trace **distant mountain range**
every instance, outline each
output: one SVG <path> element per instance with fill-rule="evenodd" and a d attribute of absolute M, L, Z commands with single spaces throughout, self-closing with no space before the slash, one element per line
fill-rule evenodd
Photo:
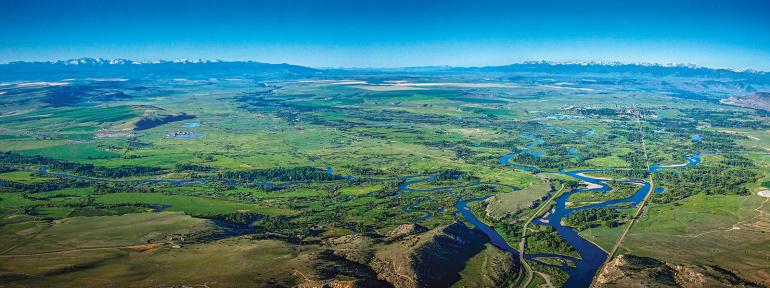
<path fill-rule="evenodd" d="M 315 69 L 303 66 L 286 64 L 273 64 L 251 61 L 235 61 L 205 60 L 201 59 L 193 60 L 186 59 L 172 60 L 138 61 L 126 59 L 80 58 L 75 59 L 52 61 L 38 61 L 34 62 L 20 61 L 16 61 L 5 64 L 0 64 L 0 67 L 59 67 L 63 66 L 68 67 L 111 67 L 137 65 L 155 65 L 196 64 L 205 64 L 242 65 L 272 66 L 275 67 L 281 66 L 288 67 L 292 67 L 304 69 Z"/>
<path fill-rule="evenodd" d="M 220 63 L 225 61 L 217 60 L 202 60 L 204 59 L 190 60 L 186 59 L 172 60 L 138 61 L 118 58 L 114 59 L 92 58 L 79 58 L 75 59 L 52 61 L 34 61 L 36 62 L 19 61 L 11 62 L 4 65 L 63 65 L 67 66 L 76 65 L 88 65 L 92 66 L 113 65 L 125 65 L 132 64 L 136 65 L 151 64 L 162 64 L 173 63 L 190 64 L 213 63 Z M 234 62 L 253 63 L 257 63 L 259 62 L 247 61 L 235 61 Z"/>
<path fill-rule="evenodd" d="M 283 64 L 273 64 L 250 61 L 227 62 L 215 60 L 189 60 L 159 61 L 136 61 L 124 59 L 79 58 L 75 59 L 43 62 L 29 62 L 19 61 L 6 64 L 0 64 L 0 80 L 6 81 L 27 80 L 50 80 L 72 78 L 99 77 L 111 77 L 136 79 L 149 78 L 193 78 L 197 79 L 238 76 L 246 76 L 262 79 L 304 77 L 320 74 L 321 70 L 297 65 Z"/>
<path fill-rule="evenodd" d="M 633 67 L 683 69 L 729 71 L 739 73 L 766 73 L 766 72 L 747 69 L 733 69 L 709 68 L 690 63 L 668 64 L 650 63 L 644 62 L 632 63 L 592 61 L 586 62 L 564 62 L 546 61 L 543 60 L 539 61 L 528 61 L 506 65 L 496 66 L 466 67 L 440 66 L 421 66 L 397 68 L 343 68 L 343 70 L 420 70 L 429 71 L 455 69 L 502 70 L 539 66 L 540 67 L 618 67 L 623 68 Z M 240 63 L 274 65 L 290 65 L 288 64 L 271 64 L 253 61 L 231 61 L 199 59 L 158 60 L 148 61 L 141 61 L 118 58 L 114 59 L 92 58 L 79 58 L 75 59 L 52 61 L 15 61 L 0 65 L 20 66 L 37 65 L 53 65 L 76 66 L 81 65 L 94 66 L 117 65 L 141 65 L 164 64 L 201 64 L 224 63 L 235 64 Z M 337 70 L 340 68 L 328 68 L 327 70 Z M 296 65 L 291 65 L 298 67 L 313 68 Z"/>
<path fill-rule="evenodd" d="M 38 79 L 41 73 L 51 77 L 69 77 L 92 76 L 104 77 L 110 75 L 128 77 L 132 76 L 165 77 L 211 77 L 241 75 L 260 77 L 303 77 L 321 75 L 347 75 L 365 71 L 377 73 L 420 73 L 458 74 L 469 73 L 518 75 L 561 74 L 568 74 L 597 76 L 604 75 L 614 77 L 697 77 L 713 79 L 730 79 L 743 81 L 749 84 L 770 81 L 770 73 L 763 71 L 708 68 L 690 64 L 623 63 L 619 62 L 566 62 L 532 61 L 500 66 L 468 67 L 434 66 L 391 68 L 316 68 L 287 64 L 273 64 L 250 61 L 190 60 L 186 59 L 176 60 L 138 61 L 123 59 L 80 58 L 76 59 L 42 62 L 32 62 L 18 61 L 0 65 L 0 79 Z"/>
<path fill-rule="evenodd" d="M 654 76 L 706 77 L 711 78 L 720 78 L 724 77 L 733 78 L 739 78 L 746 77 L 753 78 L 758 76 L 766 78 L 769 74 L 763 71 L 736 69 L 709 68 L 691 64 L 673 64 L 639 63 L 601 62 L 561 62 L 533 61 L 501 66 L 493 66 L 469 68 L 458 68 L 461 69 L 474 70 L 488 72 L 535 72 L 559 74 L 578 74 L 585 73 L 608 74 L 618 73 L 630 75 L 634 74 Z"/>

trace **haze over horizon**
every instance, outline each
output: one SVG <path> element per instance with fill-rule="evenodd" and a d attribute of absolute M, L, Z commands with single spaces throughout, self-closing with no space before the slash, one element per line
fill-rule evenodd
<path fill-rule="evenodd" d="M 43 1 L 12 1 L 0 2 L 0 62 L 20 61 L 49 61 L 84 57 L 141 60 L 174 59 L 195 59 L 248 60 L 273 63 L 286 63 L 314 67 L 489 66 L 535 60 L 587 62 L 594 61 L 633 63 L 690 63 L 713 68 L 744 68 L 770 71 L 770 3 L 763 1 L 647 1 L 643 2 L 598 0 L 579 3 L 556 1 L 476 1 L 472 2 L 448 1 L 439 3 L 404 1 L 294 1 L 287 3 L 260 1 L 144 1 L 120 2 L 74 1 L 66 3 Z"/>

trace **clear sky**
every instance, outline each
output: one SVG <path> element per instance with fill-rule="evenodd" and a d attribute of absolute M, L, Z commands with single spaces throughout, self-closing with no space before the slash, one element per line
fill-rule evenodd
<path fill-rule="evenodd" d="M 196 1 L 167 0 L 79 1 L 0 0 L 0 62 L 20 60 L 53 60 L 83 57 L 121 58 L 141 60 L 196 58 L 231 60 L 251 60 L 276 63 L 288 63 L 318 67 L 384 67 L 438 65 L 465 66 L 501 65 L 530 60 L 695 63 L 702 66 L 770 70 L 770 1 L 656 0 L 597 0 L 567 1 L 533 0 L 483 1 L 354 0 Z"/>

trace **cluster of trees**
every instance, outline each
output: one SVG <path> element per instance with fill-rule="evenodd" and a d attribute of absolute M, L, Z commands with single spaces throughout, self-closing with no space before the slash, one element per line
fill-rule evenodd
<path fill-rule="evenodd" d="M 215 218 L 234 223 L 242 225 L 250 225 L 256 221 L 266 217 L 263 215 L 252 212 L 239 212 L 237 213 L 233 213 L 222 215 Z"/>
<path fill-rule="evenodd" d="M 371 193 L 371 196 L 381 199 L 388 197 L 394 197 L 400 192 L 399 187 L 404 181 L 399 181 L 395 182 L 385 182 L 383 186 L 385 187 Z"/>
<path fill-rule="evenodd" d="M 21 164 L 46 166 L 50 169 L 70 172 L 77 175 L 93 177 L 115 178 L 119 178 L 135 176 L 154 175 L 164 172 L 162 168 L 157 167 L 139 166 L 126 166 L 112 167 L 96 166 L 92 164 L 86 164 L 75 162 L 66 161 L 40 156 L 26 156 L 10 152 L 2 152 L 0 155 L 0 163 L 13 164 Z"/>
<path fill-rule="evenodd" d="M 580 162 L 579 160 L 571 157 L 561 156 L 562 157 L 544 156 L 536 156 L 529 153 L 520 153 L 511 158 L 512 162 L 521 164 L 529 166 L 533 166 L 541 168 L 560 168 L 558 169 L 566 168 L 577 167 Z"/>
<path fill-rule="evenodd" d="M 609 227 L 613 227 L 617 226 L 623 217 L 619 212 L 612 208 L 602 207 L 604 208 L 593 208 L 575 211 L 568 217 L 564 219 L 565 223 L 569 226 L 574 227 L 579 230 L 582 230 L 600 225 L 604 225 Z"/>
<path fill-rule="evenodd" d="M 649 119 L 645 119 L 645 121 L 655 127 L 659 127 L 664 128 L 666 132 L 676 133 L 680 133 L 683 135 L 691 134 L 697 131 L 696 128 L 698 125 L 698 121 L 691 119 L 679 118 L 675 118 L 665 117 L 667 118 Z"/>
<path fill-rule="evenodd" d="M 539 248 L 545 250 L 545 252 L 552 252 L 558 254 L 563 254 L 565 255 L 574 252 L 574 248 L 570 245 L 562 238 L 558 234 L 554 232 L 552 227 L 546 226 L 550 231 L 539 231 L 532 233 L 527 236 L 529 245 L 533 248 Z"/>
<path fill-rule="evenodd" d="M 45 181 L 26 183 L 11 181 L 0 180 L 0 192 L 17 192 L 34 193 L 58 190 L 66 188 L 81 187 L 86 187 L 90 184 L 84 181 L 67 179 L 56 179 L 51 181 Z"/>
<path fill-rule="evenodd" d="M 669 203 L 683 199 L 699 193 L 703 193 L 709 195 L 750 195 L 749 190 L 742 186 L 746 184 L 756 182 L 761 177 L 758 173 L 750 169 L 746 169 L 741 167 L 728 168 L 723 166 L 706 166 L 702 167 L 690 168 L 679 171 L 675 171 L 656 173 L 655 178 L 659 185 L 666 188 L 666 193 L 655 194 L 651 201 L 662 204 Z"/>
<path fill-rule="evenodd" d="M 441 181 L 452 180 L 456 180 L 461 179 L 469 181 L 476 181 L 480 179 L 471 173 L 455 169 L 443 169 L 433 173 L 436 180 Z"/>
<path fill-rule="evenodd" d="M 705 130 L 703 131 L 698 131 L 701 135 L 701 141 L 695 142 L 693 146 L 694 149 L 700 151 L 724 151 L 735 150 L 737 149 L 737 145 L 733 139 L 735 137 L 741 137 L 737 135 L 732 135 L 724 133 L 713 131 L 709 131 Z"/>
<path fill-rule="evenodd" d="M 111 167 L 95 166 L 91 164 L 81 164 L 77 163 L 71 166 L 74 169 L 60 169 L 55 166 L 50 167 L 59 170 L 71 171 L 75 174 L 95 177 L 114 178 L 120 178 L 136 176 L 153 175 L 161 174 L 166 171 L 162 168 L 158 167 L 140 166 L 129 166 L 127 165 L 115 167 Z M 72 161 L 67 163 L 73 163 Z"/>
<path fill-rule="evenodd" d="M 16 171 L 16 169 L 11 167 L 1 166 L 0 167 L 0 173 L 4 173 Z"/>
<path fill-rule="evenodd" d="M 654 203 L 668 203 L 680 200 L 699 193 L 703 193 L 709 195 L 748 195 L 751 193 L 744 186 L 749 183 L 754 183 L 760 179 L 761 175 L 754 170 L 754 164 L 747 158 L 737 155 L 723 155 L 726 157 L 716 165 L 710 166 L 699 166 L 692 168 L 656 173 L 654 178 L 659 185 L 666 188 L 665 193 L 656 194 L 652 199 Z"/>
<path fill-rule="evenodd" d="M 645 158 L 644 152 L 640 146 L 641 145 L 637 145 L 637 147 L 634 147 L 634 151 L 618 156 L 623 160 L 630 164 L 631 168 L 642 169 L 647 169 L 647 162 L 648 158 Z M 663 159 L 653 154 L 652 155 L 648 155 L 650 164 L 654 163 L 658 163 Z"/>
<path fill-rule="evenodd" d="M 329 174 L 323 169 L 315 167 L 295 167 L 289 168 L 279 167 L 277 168 L 257 169 L 238 171 L 228 171 L 221 173 L 221 178 L 227 179 L 231 179 L 240 181 L 259 182 L 278 181 L 282 182 L 287 181 L 325 181 L 342 179 L 338 176 Z"/>
<path fill-rule="evenodd" d="M 478 153 L 471 149 L 467 147 L 464 147 L 460 146 L 454 149 L 455 154 L 454 159 L 471 160 L 474 155 L 478 154 Z"/>
<path fill-rule="evenodd" d="M 580 187 L 582 182 L 575 179 L 569 178 L 551 178 L 553 179 L 548 179 L 549 186 L 551 191 L 558 191 L 560 187 L 564 187 L 564 191 L 568 191 L 576 189 Z"/>
<path fill-rule="evenodd" d="M 739 111 L 718 111 L 695 108 L 693 109 L 683 109 L 681 110 L 688 118 L 700 120 L 707 122 L 714 127 L 737 128 L 762 129 L 770 128 L 770 124 L 765 121 L 757 120 L 753 119 L 751 114 Z"/>
<path fill-rule="evenodd" d="M 356 166 L 352 166 L 348 167 L 353 175 L 370 177 L 384 174 L 383 170 L 366 167 Z"/>
<path fill-rule="evenodd" d="M 260 217 L 259 216 L 252 218 L 243 220 L 250 221 L 251 226 L 254 231 L 262 231 L 294 237 L 304 238 L 311 235 L 311 225 L 304 223 L 303 219 L 293 218 L 282 216 L 270 216 Z M 289 241 L 293 239 L 285 239 Z"/>
<path fill-rule="evenodd" d="M 161 191 L 154 187 L 141 184 L 133 183 L 101 183 L 97 182 L 92 184 L 94 190 L 94 194 L 124 193 L 151 193 Z"/>
<path fill-rule="evenodd" d="M 479 147 L 496 148 L 500 148 L 512 150 L 517 148 L 516 147 L 519 145 L 526 144 L 519 140 L 505 140 L 503 141 L 487 141 L 479 142 L 478 145 Z"/>
<path fill-rule="evenodd" d="M 645 127 L 645 137 L 648 141 L 653 142 L 661 140 L 663 134 L 655 132 L 665 132 L 666 138 L 681 139 L 686 139 L 686 141 L 679 142 L 673 141 L 667 141 L 665 148 L 671 149 L 675 151 L 683 151 L 684 148 L 688 151 L 722 151 L 735 150 L 737 146 L 734 140 L 741 135 L 732 135 L 716 131 L 706 130 L 698 130 L 699 121 L 705 121 L 716 127 L 744 127 L 745 125 L 754 126 L 756 124 L 745 124 L 757 121 L 749 119 L 747 114 L 741 112 L 735 114 L 731 112 L 727 114 L 713 111 L 688 110 L 684 112 L 690 114 L 694 117 L 715 117 L 713 118 L 672 118 L 650 119 L 646 120 L 653 127 Z M 697 133 L 701 136 L 699 141 L 690 141 L 691 137 Z M 692 145 L 681 145 L 692 143 Z M 654 127 L 659 130 L 652 129 Z M 729 117 L 735 117 L 735 119 Z"/>
<path fill-rule="evenodd" d="M 745 157 L 735 154 L 722 154 L 723 159 L 718 163 L 723 166 L 728 166 L 746 168 L 754 168 L 756 167 L 753 161 Z"/>
<path fill-rule="evenodd" d="M 202 165 L 187 163 L 179 163 L 175 165 L 175 171 L 180 172 L 210 172 L 215 170 L 215 168 L 211 166 L 206 165 Z"/>
<path fill-rule="evenodd" d="M 612 125 L 615 126 L 611 131 L 610 129 L 610 133 L 608 136 L 608 140 L 614 141 L 615 139 L 620 138 L 624 139 L 629 142 L 635 143 L 639 143 L 642 139 L 642 137 L 638 129 L 624 129 L 628 127 L 625 127 L 617 125 Z M 644 133 L 647 134 L 649 133 Z"/>

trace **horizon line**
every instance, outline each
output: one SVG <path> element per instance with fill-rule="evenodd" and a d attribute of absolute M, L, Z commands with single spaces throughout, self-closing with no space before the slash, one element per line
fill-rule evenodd
<path fill-rule="evenodd" d="M 496 67 L 515 65 L 537 64 L 558 65 L 598 65 L 602 66 L 625 65 L 648 66 L 668 67 L 672 68 L 677 67 L 682 67 L 694 69 L 726 70 L 734 72 L 754 72 L 767 73 L 770 71 L 749 68 L 737 67 L 722 67 L 704 66 L 691 62 L 666 63 L 641 61 L 637 62 L 609 61 L 602 60 L 574 61 L 528 60 L 508 63 L 506 64 L 474 66 L 434 65 L 396 66 L 313 66 L 283 62 L 279 63 L 273 62 L 265 62 L 258 60 L 225 60 L 214 58 L 200 58 L 194 59 L 188 58 L 168 59 L 140 60 L 125 58 L 80 57 L 76 58 L 53 60 L 16 60 L 0 63 L 0 65 L 8 65 L 24 63 L 33 64 L 55 64 L 62 63 L 65 65 L 80 65 L 78 64 L 67 64 L 66 62 L 85 59 L 107 61 L 105 62 L 118 61 L 128 61 L 131 63 L 105 63 L 108 65 L 146 65 L 168 63 L 191 64 L 218 63 L 257 63 L 277 65 L 291 65 L 323 70 L 330 70 L 334 69 L 345 70 L 388 69 L 398 69 L 421 68 L 439 67 L 452 68 L 473 68 Z"/>

